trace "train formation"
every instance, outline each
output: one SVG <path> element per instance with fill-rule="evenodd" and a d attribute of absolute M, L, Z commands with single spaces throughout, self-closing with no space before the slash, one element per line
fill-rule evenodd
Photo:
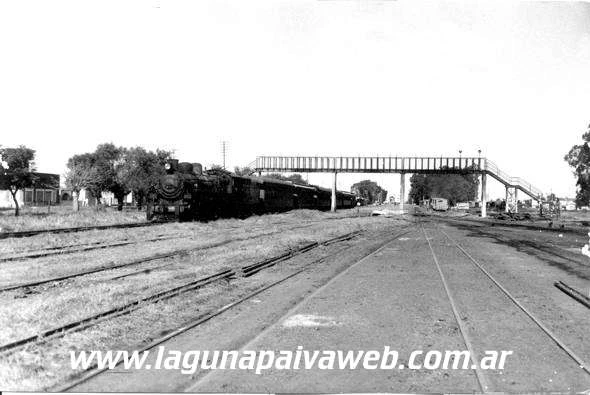
<path fill-rule="evenodd" d="M 199 163 L 180 162 L 176 160 L 168 160 L 165 165 L 165 172 L 148 196 L 147 207 L 147 219 L 203 220 L 230 217 L 244 218 L 253 214 L 282 212 L 294 209 L 306 209 L 329 210 L 331 206 L 331 190 L 312 185 L 299 185 L 291 182 L 262 177 L 239 176 L 224 170 L 218 169 L 204 171 Z M 336 195 L 336 208 L 351 208 L 357 206 L 357 196 L 348 192 L 338 191 Z"/>

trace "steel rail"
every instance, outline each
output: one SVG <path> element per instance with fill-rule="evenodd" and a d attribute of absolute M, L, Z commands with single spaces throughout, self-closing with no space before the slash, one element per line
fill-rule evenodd
<path fill-rule="evenodd" d="M 74 227 L 63 228 L 43 229 L 19 231 L 0 232 L 0 239 L 11 238 L 17 238 L 28 237 L 47 233 L 51 234 L 70 233 L 94 230 L 115 229 L 119 229 L 141 227 L 146 227 L 165 224 L 177 221 L 155 221 L 151 222 L 128 223 L 120 224 L 98 225 Z M 347 218 L 343 217 L 341 218 L 330 218 L 314 221 L 308 221 L 312 223 L 319 222 L 326 220 L 339 220 Z M 288 223 L 287 220 L 281 223 Z"/>
<path fill-rule="evenodd" d="M 590 298 L 577 290 L 571 287 L 562 281 L 553 283 L 555 287 L 556 287 L 566 294 L 571 297 L 575 300 L 587 307 L 590 308 Z"/>
<path fill-rule="evenodd" d="M 470 358 L 473 366 L 475 366 L 475 374 L 480 388 L 482 392 L 487 392 L 490 387 L 489 383 L 480 368 L 479 361 L 476 360 L 472 344 L 467 334 L 467 330 L 464 325 L 460 316 L 455 302 L 437 257 L 422 223 L 419 223 L 430 250 L 436 267 L 448 298 L 456 321 L 462 336 L 464 342 L 470 354 Z"/>
<path fill-rule="evenodd" d="M 138 348 L 138 353 L 142 353 L 159 345 L 166 341 L 175 337 L 206 322 L 228 310 L 246 301 L 259 294 L 284 282 L 304 272 L 311 266 L 324 261 L 327 257 L 323 257 L 314 260 L 304 265 L 299 269 L 292 273 L 282 278 L 272 282 L 250 293 L 245 296 L 218 309 L 204 315 L 167 334 L 145 346 Z M 55 392 L 64 392 L 69 390 L 108 370 L 110 368 L 102 368 L 98 369 L 96 364 L 85 370 L 90 373 L 67 383 L 59 387 L 55 388 Z M 398 233 L 392 238 L 381 244 L 370 252 L 359 259 L 352 265 L 349 268 L 357 264 L 365 259 L 369 256 L 378 252 L 396 239 L 411 231 L 409 229 Z M 342 236 L 331 239 L 331 243 L 339 241 L 344 241 L 350 239 Z M 344 248 L 337 252 L 338 253 L 350 248 L 350 246 Z M 362 232 L 354 232 L 353 233 L 359 234 Z M 121 363 L 120 360 L 117 365 Z"/>
<path fill-rule="evenodd" d="M 12 261 L 26 259 L 43 257 L 52 255 L 76 253 L 77 252 L 84 252 L 97 249 L 102 249 L 112 247 L 116 247 L 145 242 L 153 242 L 162 240 L 166 240 L 187 238 L 191 236 L 174 236 L 163 234 L 159 234 L 153 238 L 141 240 L 132 240 L 125 238 L 118 241 L 112 242 L 107 241 L 103 242 L 96 242 L 64 245 L 44 248 L 30 249 L 20 251 L 21 255 L 1 256 L 0 257 L 0 262 Z M 317 222 L 322 221 L 307 221 L 310 222 L 304 225 L 291 228 L 289 229 L 298 229 L 312 226 Z M 288 224 L 288 222 L 279 222 L 272 225 L 277 225 Z M 256 229 L 264 228 L 263 226 L 252 227 Z M 236 229 L 241 227 L 231 227 L 231 229 Z"/>
<path fill-rule="evenodd" d="M 290 251 L 278 257 L 268 259 L 268 260 L 253 264 L 242 268 L 240 273 L 241 277 L 248 277 L 255 274 L 260 271 L 276 264 L 284 260 L 292 258 L 295 254 Z M 175 262 L 169 263 L 150 268 L 148 268 L 133 272 L 109 278 L 111 280 L 115 280 L 141 274 L 149 273 L 175 264 Z M 328 245 L 338 241 L 344 241 L 356 236 L 356 234 L 352 234 L 343 238 L 339 237 L 333 240 L 328 240 L 321 243 L 314 242 L 297 249 L 297 254 L 303 253 L 310 249 L 317 247 L 319 244 L 324 245 Z M 231 278 L 236 278 L 233 274 Z"/>
<path fill-rule="evenodd" d="M 100 272 L 110 270 L 136 265 L 152 261 L 157 260 L 180 256 L 192 251 L 191 249 L 184 249 L 186 250 L 157 254 L 149 257 L 133 260 L 129 262 L 108 266 L 103 266 L 96 268 L 65 275 L 54 277 L 31 281 L 31 282 L 12 284 L 0 287 L 0 293 L 17 289 L 36 286 L 52 282 L 56 282 Z M 203 249 L 212 247 L 202 247 Z"/>
<path fill-rule="evenodd" d="M 169 240 L 172 239 L 185 238 L 188 236 L 167 236 L 165 237 L 159 237 L 143 240 L 114 242 L 101 244 L 100 242 L 96 243 L 93 245 L 75 245 L 60 247 L 53 247 L 50 249 L 46 249 L 46 252 L 39 252 L 31 254 L 18 255 L 0 258 L 0 262 L 14 261 L 38 258 L 56 255 L 62 255 L 95 250 L 125 246 L 134 244 L 145 243 Z"/>
<path fill-rule="evenodd" d="M 103 266 L 74 273 L 54 277 L 35 280 L 23 283 L 10 284 L 0 287 L 0 293 L 27 287 L 31 287 L 53 282 L 61 281 L 104 271 L 117 269 L 162 259 L 177 257 L 185 255 L 189 253 L 205 250 L 218 247 L 235 242 L 248 240 L 260 237 L 269 236 L 280 232 L 278 231 L 272 231 L 252 236 L 225 240 L 197 247 L 173 251 L 172 252 L 156 254 L 145 258 L 136 259 L 129 262 L 107 266 Z M 296 229 L 308 227 L 313 225 L 305 225 L 291 228 Z M 147 270 L 141 270 L 131 274 L 137 274 L 145 272 Z M 126 275 L 114 277 L 119 278 L 126 277 Z"/>
<path fill-rule="evenodd" d="M 354 232 L 329 239 L 322 242 L 315 242 L 307 244 L 301 247 L 293 253 L 287 253 L 277 259 L 271 259 L 243 267 L 240 274 L 244 277 L 248 277 L 257 273 L 262 270 L 275 265 L 280 262 L 320 246 L 327 246 L 334 243 L 348 240 L 355 237 L 363 232 L 360 231 L 354 231 Z"/>
<path fill-rule="evenodd" d="M 21 249 L 20 253 L 39 253 L 39 251 L 47 251 L 78 247 L 83 247 L 94 246 L 99 245 L 103 243 L 108 243 L 108 241 L 98 241 L 96 242 L 82 243 L 74 244 L 70 244 L 61 246 L 57 246 L 42 248 L 34 248 L 22 250 Z M 19 257 L 17 256 L 11 257 L 0 257 L 0 261 L 3 260 L 8 260 L 19 259 Z M 290 224 L 290 222 L 286 221 L 282 221 L 271 224 L 274 226 L 279 225 Z M 159 237 L 163 238 L 166 237 L 175 238 L 179 236 L 168 236 L 165 234 L 159 234 L 154 237 Z M 229 229 L 243 229 L 243 226 L 230 226 Z M 322 222 L 318 220 L 305 221 L 310 225 L 317 222 Z M 127 237 L 118 241 L 123 242 L 132 241 Z M 327 220 L 340 219 L 344 219 L 342 218 L 327 218 Z M 254 226 L 255 228 L 259 228 L 264 226 Z M 28 254 L 26 257 L 30 257 Z M 180 236 L 183 237 L 188 237 L 186 236 Z"/>
<path fill-rule="evenodd" d="M 560 228 L 558 227 L 548 227 L 540 225 L 530 224 L 515 222 L 509 222 L 501 220 L 491 219 L 485 219 L 487 220 L 460 217 L 456 218 L 450 217 L 436 216 L 436 218 L 442 221 L 448 221 L 462 223 L 477 224 L 481 226 L 486 226 L 512 228 L 521 228 L 533 231 L 542 231 L 562 233 L 571 233 L 586 236 L 587 234 L 587 229 L 577 229 L 569 227 Z"/>
<path fill-rule="evenodd" d="M 93 230 L 116 229 L 126 228 L 143 227 L 158 225 L 165 223 L 166 222 L 141 222 L 139 223 L 117 224 L 74 227 L 64 228 L 44 229 L 23 231 L 5 232 L 0 232 L 0 239 L 9 238 L 15 238 L 35 236 L 36 235 L 50 233 L 66 233 L 79 232 Z"/>
<path fill-rule="evenodd" d="M 215 281 L 237 276 L 245 269 L 243 268 L 237 269 L 227 269 L 211 275 L 191 281 L 179 286 L 164 290 L 152 295 L 132 301 L 110 309 L 55 328 L 50 329 L 38 334 L 9 343 L 0 346 L 0 353 L 5 352 L 30 343 L 44 341 L 50 338 L 59 337 L 74 331 L 78 331 L 97 324 L 107 319 L 111 319 L 121 315 L 128 314 L 142 307 L 146 303 L 154 303 L 174 297 L 182 293 L 200 288 Z M 336 242 L 346 240 L 359 234 L 359 230 L 326 240 L 320 243 L 314 243 L 314 247 L 324 244 L 332 244 Z M 293 250 L 288 253 L 288 258 L 301 254 L 310 250 L 309 245 L 307 245 L 298 250 Z M 280 261 L 285 260 L 286 255 L 282 254 L 277 257 L 262 261 L 268 266 L 273 260 Z M 244 268 L 252 267 L 251 265 Z"/>
<path fill-rule="evenodd" d="M 474 258 L 456 241 L 453 239 L 445 232 L 439 228 L 437 229 L 446 236 L 462 253 L 468 257 L 470 261 L 482 271 L 506 296 L 522 311 L 550 338 L 576 362 L 581 369 L 590 375 L 590 368 L 588 364 L 564 343 L 545 325 L 537 318 L 525 307 L 503 286 Z"/>
<path fill-rule="evenodd" d="M 79 331 L 102 322 L 106 319 L 111 319 L 126 314 L 128 314 L 142 307 L 146 303 L 152 303 L 164 300 L 178 295 L 181 293 L 195 289 L 230 275 L 232 271 L 228 270 L 178 286 L 171 289 L 165 290 L 153 295 L 136 300 L 79 320 L 71 322 L 62 326 L 50 329 L 38 334 L 9 343 L 0 346 L 0 353 L 12 350 L 18 347 L 32 343 L 45 341 L 51 338 L 64 336 L 67 333 L 71 333 L 75 331 Z"/>
<path fill-rule="evenodd" d="M 521 239 L 520 246 L 525 252 L 524 248 L 537 250 L 547 255 L 551 255 L 558 258 L 572 263 L 577 265 L 584 264 L 577 259 L 578 258 L 582 259 L 579 255 L 566 248 L 556 244 L 550 243 L 552 244 L 546 243 L 544 244 L 529 240 L 525 241 Z M 494 238 L 502 242 L 506 242 L 511 241 L 509 237 L 504 236 L 504 233 L 499 233 L 500 229 L 497 229 L 499 232 L 495 232 L 487 227 L 482 222 L 477 225 L 480 228 L 486 228 L 482 233 L 483 235 Z M 512 225 L 505 224 L 503 228 L 510 228 Z M 439 217 L 440 221 L 445 222 L 446 218 Z M 561 251 L 561 253 L 556 252 L 555 250 Z M 454 220 L 452 220 L 458 222 L 460 221 Z M 472 221 L 475 223 L 478 221 Z"/>

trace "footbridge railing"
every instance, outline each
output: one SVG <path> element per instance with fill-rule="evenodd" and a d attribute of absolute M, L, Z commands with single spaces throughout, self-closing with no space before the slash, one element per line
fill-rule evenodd
<path fill-rule="evenodd" d="M 537 200 L 540 200 L 542 196 L 542 191 L 534 186 L 529 182 L 519 177 L 512 177 L 507 174 L 499 169 L 497 165 L 493 162 L 486 159 L 485 168 L 486 173 L 490 175 L 495 178 L 506 186 L 517 188 L 523 191 L 523 192 Z"/>

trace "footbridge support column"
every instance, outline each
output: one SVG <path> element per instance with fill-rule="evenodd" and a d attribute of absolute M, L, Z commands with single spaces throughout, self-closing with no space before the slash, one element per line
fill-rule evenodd
<path fill-rule="evenodd" d="M 510 202 L 510 197 L 511 199 L 510 192 L 510 188 L 507 184 L 505 187 L 506 192 L 505 197 L 505 212 L 507 213 L 509 212 Z"/>
<path fill-rule="evenodd" d="M 337 180 L 337 172 L 334 172 L 333 183 L 332 187 L 331 202 L 331 212 L 336 212 L 336 200 Z"/>
<path fill-rule="evenodd" d="M 481 176 L 481 217 L 483 218 L 487 217 L 487 207 L 486 188 L 486 179 L 487 177 L 485 173 L 482 173 Z"/>
<path fill-rule="evenodd" d="M 402 211 L 404 210 L 405 194 L 405 173 L 402 172 L 400 175 L 400 207 Z"/>
<path fill-rule="evenodd" d="M 507 185 L 505 188 L 506 188 L 506 205 L 505 212 L 512 212 L 517 213 L 518 211 L 518 189 L 515 187 L 511 187 Z"/>

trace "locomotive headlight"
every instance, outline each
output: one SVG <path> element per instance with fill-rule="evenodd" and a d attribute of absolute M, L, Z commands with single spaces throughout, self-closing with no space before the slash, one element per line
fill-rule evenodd
<path fill-rule="evenodd" d="M 170 163 L 166 163 L 164 167 L 165 167 L 165 170 L 170 170 L 171 166 Z"/>

